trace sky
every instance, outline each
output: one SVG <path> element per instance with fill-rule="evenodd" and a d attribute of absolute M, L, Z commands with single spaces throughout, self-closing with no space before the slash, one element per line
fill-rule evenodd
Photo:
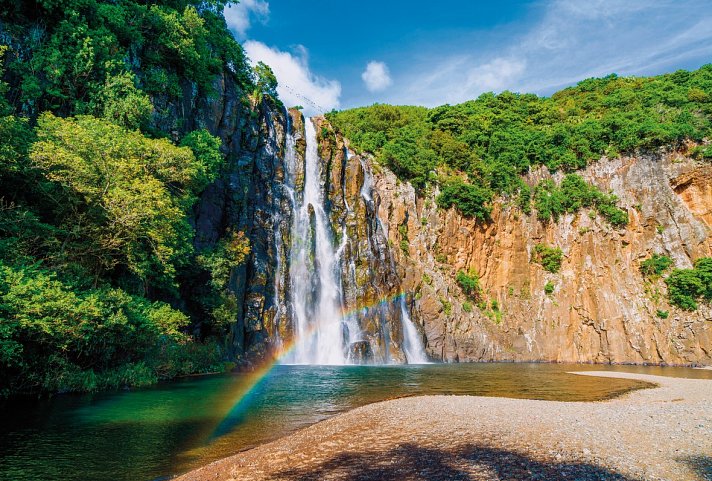
<path fill-rule="evenodd" d="M 278 94 L 287 106 L 302 105 L 307 116 L 326 111 L 382 103 L 433 106 L 463 102 L 488 91 L 499 92 L 506 90 L 547 95 L 586 78 L 610 75 L 653 75 L 683 69 L 694 69 L 712 61 L 712 8 L 709 0 L 547 0 L 514 1 L 440 0 L 436 1 L 372 0 L 345 1 L 331 0 L 243 0 L 226 8 L 225 17 L 231 30 L 253 63 L 261 60 L 273 68 L 279 83 Z"/>

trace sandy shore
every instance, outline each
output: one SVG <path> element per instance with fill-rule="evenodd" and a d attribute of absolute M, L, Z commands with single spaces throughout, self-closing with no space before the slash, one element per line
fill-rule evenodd
<path fill-rule="evenodd" d="M 580 480 L 662 480 L 679 481 L 712 479 L 712 380 L 696 380 L 611 372 L 587 372 L 576 374 L 637 379 L 657 384 L 658 388 L 639 390 L 610 401 L 577 403 L 462 396 L 428 396 L 407 398 L 372 404 L 340 415 L 273 442 L 213 463 L 181 477 L 180 481 L 251 480 Z"/>

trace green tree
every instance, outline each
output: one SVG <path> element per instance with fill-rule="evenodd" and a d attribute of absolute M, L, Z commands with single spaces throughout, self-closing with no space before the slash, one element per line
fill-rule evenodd
<path fill-rule="evenodd" d="M 268 95 L 275 99 L 279 98 L 277 92 L 278 83 L 277 79 L 272 69 L 266 64 L 260 61 L 253 68 L 256 79 L 256 85 L 257 89 L 260 93 Z"/>
<path fill-rule="evenodd" d="M 37 130 L 38 140 L 31 149 L 30 157 L 33 165 L 51 181 L 61 186 L 62 197 L 56 199 L 56 212 L 69 236 L 65 241 L 66 254 L 98 275 L 122 265 L 144 281 L 154 278 L 169 282 L 174 278 L 176 266 L 190 253 L 191 229 L 183 213 L 193 200 L 189 187 L 197 177 L 204 175 L 205 166 L 196 160 L 190 149 L 176 147 L 166 140 L 149 139 L 136 132 L 126 131 L 114 124 L 88 117 L 62 119 L 47 113 L 39 118 Z"/>
<path fill-rule="evenodd" d="M 127 129 L 136 130 L 146 125 L 150 117 L 153 107 L 148 95 L 135 86 L 135 75 L 128 72 L 124 72 L 107 79 L 101 94 L 103 105 L 103 117 Z"/>

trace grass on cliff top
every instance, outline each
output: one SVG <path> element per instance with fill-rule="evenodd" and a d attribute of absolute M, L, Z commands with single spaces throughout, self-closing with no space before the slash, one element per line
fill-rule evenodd
<path fill-rule="evenodd" d="M 678 144 L 686 140 L 701 142 L 712 133 L 712 63 L 694 71 L 681 71 L 653 77 L 619 77 L 615 75 L 588 79 L 547 97 L 509 92 L 483 94 L 475 100 L 432 108 L 378 104 L 372 106 L 330 113 L 326 116 L 340 132 L 351 140 L 351 145 L 358 150 L 372 153 L 401 179 L 409 180 L 418 190 L 433 182 L 441 182 L 443 195 L 440 200 L 442 207 L 454 205 L 465 215 L 488 220 L 490 202 L 496 194 L 517 199 L 525 213 L 530 208 L 530 188 L 520 178 L 532 167 L 544 165 L 551 171 L 573 172 L 604 155 L 613 157 L 625 152 Z M 591 186 L 588 202 L 613 224 L 622 225 L 626 220 L 614 205 L 617 200 Z M 564 199 L 572 207 L 586 206 L 569 199 Z M 707 150 L 698 152 L 703 159 Z"/>

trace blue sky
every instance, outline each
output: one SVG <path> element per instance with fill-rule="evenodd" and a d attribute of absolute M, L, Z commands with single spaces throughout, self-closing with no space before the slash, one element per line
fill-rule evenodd
<path fill-rule="evenodd" d="M 486 1 L 444 0 L 426 2 L 391 0 L 330 1 L 326 0 L 246 0 L 225 10 L 227 22 L 253 61 L 263 61 L 273 68 L 280 83 L 279 93 L 287 105 L 302 104 L 308 114 L 333 108 L 347 108 L 380 102 L 434 106 L 445 103 L 455 103 L 476 97 L 483 92 L 509 90 L 546 95 L 584 78 L 615 73 L 622 75 L 650 75 L 683 68 L 690 69 L 712 61 L 712 11 L 709 0 L 590 0 Z"/>

